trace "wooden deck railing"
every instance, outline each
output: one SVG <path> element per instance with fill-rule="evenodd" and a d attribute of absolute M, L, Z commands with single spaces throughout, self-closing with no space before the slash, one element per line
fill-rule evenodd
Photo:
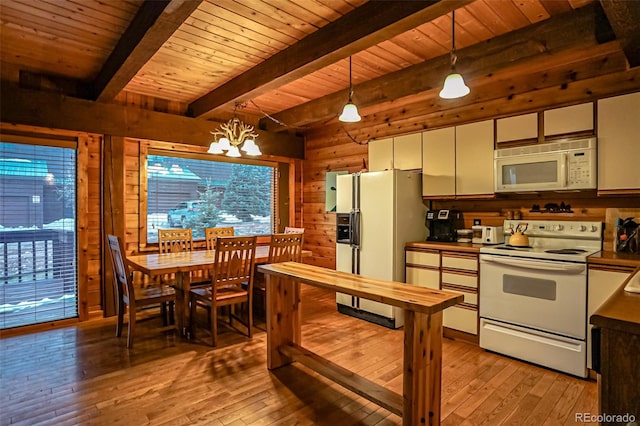
<path fill-rule="evenodd" d="M 68 264 L 68 260 L 74 258 L 73 253 L 75 246 L 75 231 L 69 231 L 41 229 L 0 231 L 0 283 L 6 284 L 36 281 L 42 279 L 62 278 L 64 271 Z"/>

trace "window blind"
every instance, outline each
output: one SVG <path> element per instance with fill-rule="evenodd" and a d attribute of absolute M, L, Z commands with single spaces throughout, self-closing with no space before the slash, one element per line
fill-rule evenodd
<path fill-rule="evenodd" d="M 60 141 L 47 141 L 41 145 L 4 142 L 0 143 L 0 325 L 2 329 L 53 321 L 78 316 L 76 239 L 76 147 L 54 146 Z"/>
<path fill-rule="evenodd" d="M 276 213 L 276 170 L 275 166 L 235 163 L 180 156 L 159 155 L 151 152 L 147 160 L 147 243 L 157 242 L 157 230 L 169 228 L 192 228 L 194 239 L 203 239 L 205 227 L 226 227 L 233 226 L 236 235 L 267 235 L 273 233 Z"/>

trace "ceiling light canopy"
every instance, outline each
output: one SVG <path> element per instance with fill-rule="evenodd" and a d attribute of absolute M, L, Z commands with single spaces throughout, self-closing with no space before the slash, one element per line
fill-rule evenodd
<path fill-rule="evenodd" d="M 361 119 L 356 106 L 352 100 L 353 91 L 352 82 L 352 59 L 350 55 L 349 60 L 349 96 L 347 104 L 346 103 L 344 107 L 342 113 L 339 117 L 340 122 L 346 122 L 350 123 L 355 122 L 359 122 Z"/>
<path fill-rule="evenodd" d="M 231 157 L 241 157 L 241 150 L 248 155 L 255 156 L 263 155 L 255 141 L 258 136 L 254 131 L 254 127 L 243 122 L 236 117 L 234 109 L 234 117 L 226 123 L 221 124 L 216 131 L 211 132 L 216 138 L 210 145 L 208 153 L 217 154 L 224 154 L 226 150 L 226 156 Z M 236 104 L 236 111 L 239 105 Z"/>
<path fill-rule="evenodd" d="M 446 99 L 453 99 L 462 97 L 470 93 L 470 89 L 464 82 L 462 75 L 456 72 L 455 67 L 457 60 L 457 56 L 455 52 L 455 11 L 452 11 L 452 39 L 451 62 L 450 72 L 445 79 L 443 87 L 439 94 L 440 97 Z"/>

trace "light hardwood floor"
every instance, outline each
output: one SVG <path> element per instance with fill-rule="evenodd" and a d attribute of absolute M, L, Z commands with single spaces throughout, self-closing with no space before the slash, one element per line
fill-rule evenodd
<path fill-rule="evenodd" d="M 165 334 L 149 332 L 153 322 L 140 323 L 134 349 L 126 350 L 126 336 L 116 340 L 114 320 L 106 319 L 66 328 L 0 339 L 0 424 L 35 425 L 119 425 L 332 425 L 392 425 L 401 423 L 402 419 L 300 366 L 289 366 L 270 372 L 266 368 L 265 332 L 257 329 L 252 340 L 223 328 L 216 349 L 201 342 L 186 342 L 170 332 Z M 597 387 L 594 381 L 583 380 L 484 351 L 474 345 L 445 339 L 443 350 L 442 425 L 575 424 L 575 413 L 597 414 Z M 319 289 L 303 288 L 303 341 L 305 346 L 337 363 L 401 393 L 402 333 L 336 313 L 334 295 Z"/>

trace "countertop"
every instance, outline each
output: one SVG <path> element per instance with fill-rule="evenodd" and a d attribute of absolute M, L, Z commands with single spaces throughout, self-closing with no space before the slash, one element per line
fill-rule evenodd
<path fill-rule="evenodd" d="M 614 266 L 620 266 L 634 268 L 640 266 L 640 255 L 636 254 L 620 253 L 616 253 L 612 251 L 601 251 L 588 257 L 587 260 L 588 264 Z M 450 242 L 422 241 L 406 243 L 405 248 L 424 249 L 455 251 L 479 254 L 481 248 L 486 245 L 481 244 Z"/>
<path fill-rule="evenodd" d="M 638 268 L 616 291 L 590 318 L 590 323 L 601 328 L 611 329 L 632 334 L 640 335 L 640 293 L 633 293 L 624 291 L 625 284 L 636 274 L 640 274 L 640 268 Z"/>
<path fill-rule="evenodd" d="M 636 254 L 622 253 L 616 253 L 612 251 L 601 251 L 588 257 L 587 260 L 588 264 L 600 265 L 619 266 L 633 267 L 634 268 L 640 266 L 640 255 Z"/>
<path fill-rule="evenodd" d="M 426 241 L 419 241 L 417 242 L 412 242 L 406 243 L 405 248 L 426 249 L 439 250 L 456 251 L 461 252 L 474 253 L 478 254 L 483 244 L 448 242 Z"/>

